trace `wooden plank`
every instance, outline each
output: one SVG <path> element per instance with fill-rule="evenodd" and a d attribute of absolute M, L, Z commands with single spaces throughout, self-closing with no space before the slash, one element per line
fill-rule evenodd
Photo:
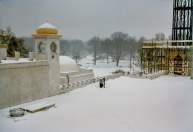
<path fill-rule="evenodd" d="M 35 104 L 34 104 L 26 106 L 27 107 L 21 108 L 24 110 L 28 112 L 33 113 L 47 109 L 52 107 L 56 105 L 55 104 L 46 102 L 40 102 Z"/>

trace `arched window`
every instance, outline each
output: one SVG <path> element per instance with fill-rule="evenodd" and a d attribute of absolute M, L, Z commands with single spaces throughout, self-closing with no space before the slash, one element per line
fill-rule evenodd
<path fill-rule="evenodd" d="M 50 46 L 50 49 L 52 52 L 56 52 L 56 48 L 57 48 L 55 43 L 53 41 Z"/>
<path fill-rule="evenodd" d="M 174 60 L 174 74 L 182 75 L 182 62 L 183 60 L 181 56 L 179 55 L 177 55 Z"/>
<path fill-rule="evenodd" d="M 42 42 L 40 42 L 38 48 L 39 52 L 44 52 L 45 50 L 45 44 Z"/>

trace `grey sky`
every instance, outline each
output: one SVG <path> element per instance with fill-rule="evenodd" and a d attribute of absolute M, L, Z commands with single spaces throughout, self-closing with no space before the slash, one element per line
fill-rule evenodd
<path fill-rule="evenodd" d="M 171 34 L 172 28 L 172 16 L 173 0 L 0 0 L 0 29 L 11 25 L 13 32 L 18 36 L 32 36 L 30 35 L 36 32 L 36 28 L 47 21 L 58 28 L 59 34 L 63 34 L 63 38 L 70 39 L 80 39 L 86 41 L 96 35 L 102 38 L 109 37 L 113 32 L 120 31 L 130 34 L 129 35 L 138 37 L 143 36 L 150 38 L 154 37 L 155 33 L 160 32 L 164 32 L 167 36 Z"/>

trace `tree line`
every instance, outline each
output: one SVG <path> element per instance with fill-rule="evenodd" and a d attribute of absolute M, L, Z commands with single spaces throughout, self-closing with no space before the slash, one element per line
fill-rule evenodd
<path fill-rule="evenodd" d="M 97 59 L 100 59 L 100 55 L 103 54 L 106 56 L 107 63 L 109 63 L 109 57 L 110 57 L 116 62 L 116 66 L 118 66 L 121 59 L 126 57 L 129 58 L 130 64 L 131 65 L 133 60 L 138 59 L 138 61 L 141 57 L 141 42 L 144 41 L 148 40 L 149 39 L 147 39 L 143 36 L 138 39 L 134 36 L 130 36 L 129 34 L 121 32 L 114 32 L 109 37 L 102 39 L 96 36 L 95 36 L 89 40 L 88 39 L 87 45 L 89 53 L 92 54 L 94 59 L 93 60 L 95 66 L 96 64 Z M 161 41 L 166 40 L 165 34 L 163 33 L 156 33 L 154 38 L 150 39 L 149 40 L 155 41 Z"/>
<path fill-rule="evenodd" d="M 28 51 L 26 47 L 24 47 L 24 40 L 21 38 L 17 38 L 13 32 L 11 31 L 11 27 L 9 26 L 4 29 L 0 29 L 0 44 L 7 44 L 8 46 L 7 53 L 8 57 L 14 57 L 15 53 L 15 51 L 19 51 L 20 52 L 22 57 L 26 57 L 26 53 L 28 53 Z"/>
<path fill-rule="evenodd" d="M 97 61 L 98 60 L 106 58 L 106 62 L 109 63 L 109 58 L 113 58 L 111 59 L 116 62 L 116 66 L 118 66 L 121 59 L 124 59 L 125 57 L 129 58 L 130 64 L 136 59 L 140 59 L 141 47 L 141 41 L 143 41 L 148 40 L 143 36 L 138 39 L 134 36 L 130 36 L 129 34 L 121 32 L 113 32 L 109 37 L 105 38 L 101 38 L 97 36 L 95 36 L 90 39 L 86 42 L 85 42 L 81 40 L 73 40 L 61 39 L 60 42 L 60 55 L 65 55 L 70 56 L 78 62 L 82 57 L 88 55 L 92 55 L 94 59 L 93 60 L 94 65 L 96 65 Z M 17 51 L 21 52 L 21 56 L 26 57 L 28 56 L 28 52 L 34 52 L 35 46 L 35 41 L 33 37 L 19 37 L 18 39 L 12 31 L 10 26 L 5 29 L 0 29 L 0 43 L 3 44 L 8 44 L 8 56 L 12 57 L 14 56 L 14 52 Z M 159 41 L 166 40 L 165 34 L 163 33 L 156 33 L 154 38 L 150 39 L 149 40 L 155 40 Z M 171 39 L 171 35 L 167 38 Z"/>

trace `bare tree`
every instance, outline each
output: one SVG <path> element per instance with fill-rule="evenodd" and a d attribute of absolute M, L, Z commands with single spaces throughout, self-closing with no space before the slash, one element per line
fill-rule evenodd
<path fill-rule="evenodd" d="M 163 33 L 156 33 L 155 35 L 155 39 L 154 40 L 159 41 L 163 41 L 167 38 L 165 38 L 165 34 Z"/>
<path fill-rule="evenodd" d="M 109 61 L 110 48 L 112 41 L 108 38 L 106 38 L 106 39 L 102 41 L 101 45 L 100 49 L 101 47 L 101 51 L 103 51 L 103 53 L 107 54 L 106 55 L 106 59 L 108 64 L 109 62 Z"/>
<path fill-rule="evenodd" d="M 120 32 L 117 32 L 113 33 L 110 37 L 112 42 L 110 47 L 108 48 L 110 48 L 110 52 L 113 57 L 115 58 L 116 62 L 116 66 L 120 65 L 119 64 L 120 58 L 124 56 L 128 53 L 128 34 Z"/>
<path fill-rule="evenodd" d="M 67 40 L 62 39 L 61 41 L 60 39 L 60 55 L 66 55 L 70 48 L 70 42 Z"/>
<path fill-rule="evenodd" d="M 70 43 L 71 49 L 71 53 L 73 57 L 76 61 L 77 64 L 79 62 L 77 61 L 81 59 L 81 57 L 84 47 L 84 45 L 82 41 L 80 40 L 72 40 Z"/>
<path fill-rule="evenodd" d="M 172 34 L 168 36 L 168 40 L 172 40 Z"/>
<path fill-rule="evenodd" d="M 92 38 L 86 43 L 88 44 L 89 52 L 93 54 L 94 59 L 93 62 L 94 60 L 94 65 L 96 65 L 97 55 L 98 55 L 101 43 L 101 41 L 99 37 L 96 36 Z"/>
<path fill-rule="evenodd" d="M 137 57 L 136 57 L 138 62 L 141 67 L 141 73 L 142 71 L 142 53 L 143 55 L 142 46 L 142 41 L 146 41 L 146 38 L 143 36 L 139 38 L 138 41 L 138 46 L 137 53 Z"/>
<path fill-rule="evenodd" d="M 35 39 L 32 37 L 22 37 L 22 38 L 24 41 L 24 46 L 29 50 L 27 51 L 34 52 L 35 50 Z"/>
<path fill-rule="evenodd" d="M 129 56 L 130 60 L 129 58 L 130 62 L 130 70 L 131 72 L 132 65 L 132 61 L 133 59 L 133 63 L 134 65 L 135 56 L 137 49 L 137 41 L 135 37 L 129 37 L 128 40 L 129 45 L 128 43 L 129 49 L 128 48 L 129 53 Z"/>

